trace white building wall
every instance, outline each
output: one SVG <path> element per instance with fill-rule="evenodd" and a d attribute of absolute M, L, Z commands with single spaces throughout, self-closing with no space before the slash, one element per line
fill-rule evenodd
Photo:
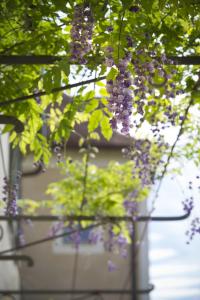
<path fill-rule="evenodd" d="M 20 289 L 20 285 L 19 274 L 17 266 L 13 261 L 1 261 L 0 259 L 0 290 L 10 290 L 8 289 L 14 290 L 18 290 Z M 2 192 L 3 184 L 3 177 L 4 179 L 5 175 L 4 165 L 6 170 L 6 174 L 8 174 L 9 166 L 9 146 L 8 135 L 3 134 L 5 135 L 0 136 L 1 147 L 0 150 L 0 201 L 2 201 L 3 196 Z M 6 221 L 0 221 L 0 225 L 3 230 L 3 237 L 0 241 L 0 251 L 2 251 L 11 247 L 13 243 L 13 238 L 11 230 L 9 226 Z M 3 208 L 0 208 L 0 215 L 4 214 Z M 2 300 L 3 298 L 0 297 Z M 20 298 L 15 298 L 18 299 Z"/>

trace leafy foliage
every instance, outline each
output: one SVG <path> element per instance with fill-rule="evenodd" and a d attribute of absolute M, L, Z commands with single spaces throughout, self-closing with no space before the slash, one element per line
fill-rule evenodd
<path fill-rule="evenodd" d="M 4 132 L 10 132 L 10 141 L 14 147 L 19 146 L 22 153 L 33 152 L 35 161 L 42 161 L 45 165 L 50 161 L 53 145 L 65 143 L 78 122 L 88 121 L 88 131 L 91 138 L 99 135 L 95 132 L 99 127 L 103 136 L 108 140 L 113 136 L 113 128 L 119 129 L 129 117 L 131 134 L 143 139 L 156 139 L 157 145 L 151 155 L 154 159 L 153 166 L 160 172 L 157 177 L 162 179 L 172 158 L 186 157 L 194 160 L 198 166 L 200 162 L 198 133 L 200 127 L 199 118 L 193 123 L 194 111 L 198 116 L 200 107 L 199 94 L 199 66 L 177 65 L 169 57 L 200 55 L 199 37 L 200 24 L 199 9 L 199 1 L 191 0 L 155 0 L 145 1 L 120 0 L 98 1 L 73 1 L 6 0 L 0 2 L 0 55 L 8 57 L 13 55 L 20 56 L 34 56 L 43 55 L 47 58 L 57 56 L 50 64 L 2 64 L 0 76 L 0 106 L 1 114 L 15 117 L 23 123 L 25 130 L 18 135 L 10 124 L 4 128 Z M 49 188 L 49 193 L 53 194 L 59 204 L 71 213 L 81 209 L 83 186 L 87 203 L 84 207 L 86 213 L 123 213 L 122 202 L 131 190 L 142 184 L 136 179 L 132 180 L 131 173 L 132 162 L 122 166 L 112 163 L 104 170 L 88 165 L 88 181 L 85 187 L 83 183 L 83 175 L 84 163 L 75 162 L 70 165 L 69 161 L 66 166 L 70 176 L 58 183 L 52 184 Z M 177 137 L 171 148 L 165 146 L 163 172 L 154 166 L 159 163 L 158 156 L 163 154 L 161 142 L 164 138 L 165 132 L 169 128 L 178 129 Z M 133 142 L 131 146 L 135 151 L 131 158 L 139 156 L 142 162 L 141 173 L 150 170 L 148 164 L 151 159 Z M 84 9 L 84 21 L 80 24 L 74 23 L 75 12 Z M 128 93 L 134 96 L 125 106 L 121 105 Z M 181 137 L 188 137 L 188 142 L 176 147 Z M 139 192 L 138 200 L 146 197 L 146 190 Z M 83 39 L 87 33 L 87 41 L 78 41 L 79 37 Z M 112 58 L 108 54 L 108 47 L 112 48 Z M 78 32 L 76 41 L 71 37 Z M 193 132 L 197 133 L 195 139 L 191 138 Z M 87 49 L 82 49 L 83 43 L 87 44 Z M 76 31 L 72 33 L 74 24 Z M 73 51 L 81 51 L 74 55 Z M 149 128 L 150 134 L 144 129 Z M 65 197 L 66 191 L 70 197 Z"/>
<path fill-rule="evenodd" d="M 55 201 L 48 201 L 49 206 L 53 208 L 54 213 L 72 215 L 78 212 L 85 215 L 107 216 L 111 215 L 122 216 L 125 214 L 125 209 L 123 205 L 124 201 L 134 190 L 138 196 L 133 200 L 138 201 L 143 201 L 147 196 L 148 189 L 141 189 L 141 184 L 139 179 L 132 180 L 132 176 L 133 162 L 129 162 L 122 164 L 115 162 L 110 162 L 106 168 L 100 168 L 93 164 L 88 165 L 86 186 L 82 185 L 85 179 L 85 161 L 74 161 L 68 160 L 67 162 L 62 164 L 62 173 L 66 176 L 63 180 L 50 184 L 47 190 L 47 194 L 52 195 Z"/>

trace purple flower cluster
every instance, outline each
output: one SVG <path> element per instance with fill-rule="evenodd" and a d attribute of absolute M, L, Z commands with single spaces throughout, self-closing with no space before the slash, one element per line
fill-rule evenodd
<path fill-rule="evenodd" d="M 76 231 L 69 236 L 71 240 L 74 244 L 75 248 L 78 249 L 80 245 L 81 239 L 80 231 L 78 230 Z"/>
<path fill-rule="evenodd" d="M 108 260 L 107 264 L 109 272 L 113 272 L 117 270 L 117 266 L 110 260 Z"/>
<path fill-rule="evenodd" d="M 18 236 L 19 247 L 20 246 L 24 246 L 26 244 L 23 228 L 21 227 L 19 227 L 17 236 Z"/>
<path fill-rule="evenodd" d="M 104 237 L 104 247 L 106 251 L 113 252 L 117 251 L 123 258 L 126 258 L 127 256 L 127 240 L 125 236 L 121 233 L 117 234 L 115 234 L 113 230 L 113 226 L 111 224 L 108 230 L 108 234 L 107 237 Z"/>
<path fill-rule="evenodd" d="M 6 202 L 9 196 L 10 186 L 9 182 L 7 177 L 4 177 L 3 180 L 4 184 L 3 182 L 3 188 L 2 192 L 3 196 L 3 201 Z"/>
<path fill-rule="evenodd" d="M 130 7 L 129 10 L 130 12 L 137 13 L 140 9 L 140 7 L 136 5 L 134 5 Z"/>
<path fill-rule="evenodd" d="M 99 241 L 103 239 L 102 234 L 102 232 L 100 232 L 95 229 L 93 230 L 91 230 L 89 234 L 89 238 L 88 236 L 89 243 L 93 244 L 97 244 Z"/>
<path fill-rule="evenodd" d="M 48 237 L 52 237 L 59 233 L 61 229 L 62 230 L 64 228 L 64 224 L 61 220 L 60 222 L 58 222 L 52 225 L 48 233 Z"/>
<path fill-rule="evenodd" d="M 17 199 L 18 194 L 19 186 L 18 182 L 12 185 L 6 177 L 4 177 L 3 182 L 4 180 L 3 191 L 3 196 L 4 194 L 3 201 L 7 203 L 6 211 L 6 215 L 11 216 L 15 216 L 18 214 Z M 22 173 L 18 172 L 17 173 L 16 179 L 19 180 L 21 176 L 21 174 Z"/>
<path fill-rule="evenodd" d="M 196 218 L 192 220 L 190 229 L 186 232 L 186 236 L 187 235 L 189 240 L 187 242 L 188 245 L 193 239 L 196 234 L 200 234 L 200 218 L 196 217 L 198 218 Z"/>
<path fill-rule="evenodd" d="M 113 129 L 117 129 L 117 125 L 120 124 L 122 125 L 121 133 L 128 134 L 130 129 L 130 117 L 132 113 L 132 104 L 133 98 L 132 91 L 130 88 L 132 84 L 132 79 L 130 71 L 128 70 L 128 66 L 131 60 L 131 55 L 127 54 L 124 58 L 119 60 L 118 64 L 116 66 L 118 70 L 118 74 L 114 80 L 108 80 L 106 86 L 107 91 L 110 95 L 109 100 L 108 98 L 109 104 L 109 109 L 114 115 L 111 121 L 111 125 Z M 111 47 L 107 47 L 107 51 L 106 64 L 108 67 L 112 67 L 114 65 L 114 61 L 112 57 L 112 53 L 113 49 Z"/>
<path fill-rule="evenodd" d="M 70 45 L 71 51 L 71 60 L 72 62 L 76 62 L 82 64 L 86 64 L 87 62 L 86 58 L 85 57 L 86 54 L 91 51 L 92 47 L 92 43 L 91 42 L 92 38 L 93 24 L 93 18 L 90 7 L 87 5 L 83 5 L 79 4 L 75 6 L 74 10 L 74 14 L 72 24 L 71 33 L 70 31 L 72 41 Z"/>
<path fill-rule="evenodd" d="M 133 142 L 131 154 L 131 158 L 135 163 L 135 168 L 133 171 L 133 176 L 134 178 L 139 176 L 142 186 L 148 186 L 152 184 L 153 182 L 153 174 L 154 164 L 152 164 L 151 149 L 151 143 L 149 140 L 135 139 Z"/>
<path fill-rule="evenodd" d="M 136 201 L 125 200 L 123 204 L 125 209 L 126 209 L 127 214 L 132 216 L 136 214 L 137 213 L 138 205 Z"/>
<path fill-rule="evenodd" d="M 46 172 L 46 167 L 43 161 L 42 160 L 38 160 L 38 161 L 33 163 L 33 164 L 35 168 L 39 168 L 43 171 L 41 172 Z"/>
<path fill-rule="evenodd" d="M 164 64 L 172 64 L 173 62 L 167 58 L 165 54 L 161 54 L 161 59 L 155 58 L 158 56 L 158 52 L 154 51 L 148 52 L 142 48 L 136 50 L 135 58 L 132 60 L 134 67 L 135 75 L 133 84 L 134 86 L 134 96 L 136 108 L 137 112 L 143 116 L 144 114 L 144 108 L 146 105 L 150 107 L 152 106 L 159 105 L 157 98 L 168 99 L 170 101 L 183 92 L 182 90 L 177 90 L 176 86 L 172 80 L 176 70 L 174 69 L 169 72 L 165 71 Z M 164 114 L 167 118 L 167 121 L 173 125 L 175 124 L 175 120 L 178 115 L 175 111 L 173 111 L 172 105 L 168 105 Z M 159 91 L 160 88 L 162 88 L 163 92 L 162 96 Z M 153 96 L 153 100 L 148 100 L 149 96 Z M 155 78 L 159 78 L 159 82 L 155 81 Z"/>
<path fill-rule="evenodd" d="M 150 141 L 147 139 L 132 139 L 132 143 L 131 147 L 123 149 L 123 154 L 128 158 L 134 162 L 133 177 L 134 178 L 139 178 L 143 187 L 147 186 L 147 187 L 153 184 L 155 180 L 156 169 L 157 169 L 159 164 L 163 163 L 163 162 L 152 149 L 155 145 Z M 156 146 L 159 150 L 160 153 L 161 149 L 161 148 L 167 146 L 161 141 L 163 140 L 159 140 Z M 133 200 L 136 196 L 132 196 Z"/>
<path fill-rule="evenodd" d="M 57 164 L 58 163 L 60 163 L 62 158 L 62 145 L 60 144 L 56 144 L 53 150 L 56 155 Z"/>
<path fill-rule="evenodd" d="M 188 214 L 190 214 L 194 207 L 194 202 L 193 197 L 188 198 L 190 199 L 184 199 L 186 200 L 182 201 L 184 211 Z"/>

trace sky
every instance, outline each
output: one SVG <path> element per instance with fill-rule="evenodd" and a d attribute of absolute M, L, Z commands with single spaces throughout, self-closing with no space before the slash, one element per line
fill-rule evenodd
<path fill-rule="evenodd" d="M 150 246 L 150 251 L 149 255 L 150 261 L 150 282 L 155 285 L 155 289 L 151 294 L 151 300 L 200 300 L 200 261 L 199 257 L 200 241 L 200 235 L 196 235 L 193 241 L 188 245 L 186 243 L 188 239 L 185 233 L 190 227 L 191 220 L 199 215 L 200 209 L 200 193 L 198 187 L 198 179 L 194 178 L 199 174 L 197 168 L 193 165 L 189 163 L 182 168 L 183 175 L 171 178 L 168 176 L 164 181 L 161 188 L 159 196 L 157 200 L 154 215 L 171 216 L 181 215 L 184 214 L 181 202 L 188 196 L 193 195 L 195 206 L 191 217 L 183 221 L 173 222 L 151 223 L 149 236 Z M 194 187 L 192 191 L 188 191 L 188 181 L 192 181 Z"/>

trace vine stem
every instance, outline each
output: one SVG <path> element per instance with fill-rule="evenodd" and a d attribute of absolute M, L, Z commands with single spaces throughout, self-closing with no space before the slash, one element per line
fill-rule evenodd
<path fill-rule="evenodd" d="M 50 92 L 42 91 L 41 91 L 24 96 L 9 100 L 8 100 L 4 102 L 0 102 L 0 107 L 5 106 L 16 103 L 28 100 L 30 99 L 35 100 L 34 98 L 37 97 L 44 96 L 50 94 L 56 93 L 62 91 L 80 86 L 96 82 L 106 79 L 106 76 L 102 76 L 100 77 L 91 79 L 79 82 L 72 84 L 67 85 L 52 89 Z"/>
<path fill-rule="evenodd" d="M 190 108 L 194 103 L 194 100 L 192 96 L 185 110 L 184 115 L 184 116 L 181 122 L 179 131 L 175 140 L 172 146 L 166 162 L 164 166 L 164 168 L 160 178 L 159 184 L 155 193 L 155 198 L 152 203 L 153 207 L 152 208 L 153 211 L 154 207 L 155 201 L 161 188 L 164 177 L 167 171 L 167 169 L 173 156 L 175 148 L 178 142 L 184 131 L 184 126 L 185 122 L 187 119 Z M 197 90 L 200 84 L 200 72 L 198 75 L 199 77 L 193 89 L 193 91 Z"/>
<path fill-rule="evenodd" d="M 77 229 L 75 229 L 69 232 L 66 232 L 59 234 L 48 237 L 46 237 L 42 239 L 37 240 L 24 244 L 26 245 L 22 245 L 15 247 L 16 246 L 3 250 L 4 251 L 0 251 L 0 256 L 7 253 L 15 251 L 19 251 L 22 249 L 24 249 L 41 244 L 43 243 L 52 241 L 58 238 L 64 237 L 65 236 L 69 236 L 77 232 Z M 101 226 L 107 222 L 100 222 L 80 229 L 78 230 L 84 231 L 88 230 Z"/>
<path fill-rule="evenodd" d="M 83 207 L 86 203 L 86 196 L 87 184 L 88 172 L 89 162 L 89 158 L 90 152 L 89 154 L 89 149 L 87 149 L 87 152 L 85 158 L 85 165 L 84 172 L 83 185 L 82 200 L 80 209 L 82 212 L 83 208 Z"/>
<path fill-rule="evenodd" d="M 125 14 L 125 9 L 123 9 L 122 13 L 122 17 L 121 17 L 119 30 L 118 41 L 118 63 L 119 61 L 119 57 L 120 55 L 119 56 L 120 52 L 119 54 L 120 50 L 121 42 L 121 37 L 122 29 L 123 21 Z"/>

